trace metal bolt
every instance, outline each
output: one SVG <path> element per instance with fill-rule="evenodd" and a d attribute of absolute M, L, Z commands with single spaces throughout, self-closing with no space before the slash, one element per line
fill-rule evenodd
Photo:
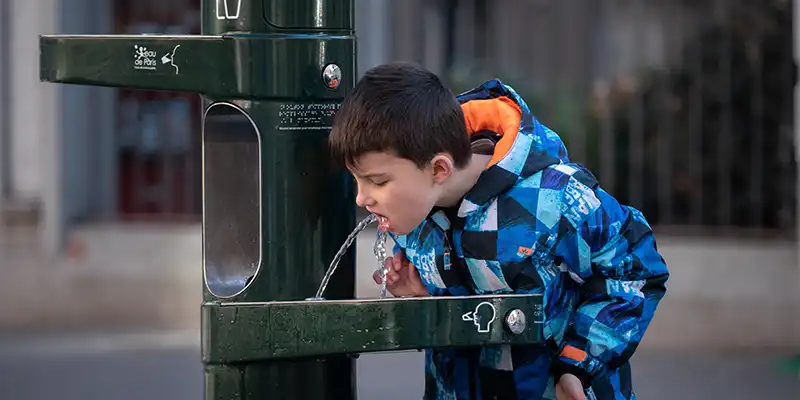
<path fill-rule="evenodd" d="M 515 309 L 508 312 L 506 316 L 505 321 L 506 325 L 510 331 L 514 334 L 518 335 L 523 333 L 526 328 L 527 323 L 525 314 L 519 309 Z"/>
<path fill-rule="evenodd" d="M 335 64 L 328 64 L 324 69 L 322 75 L 323 81 L 326 86 L 330 89 L 334 89 L 338 88 L 341 82 L 342 76 L 342 72 L 339 66 Z"/>

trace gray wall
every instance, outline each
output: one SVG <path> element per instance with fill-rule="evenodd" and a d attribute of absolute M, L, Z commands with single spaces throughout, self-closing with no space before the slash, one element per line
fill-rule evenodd
<path fill-rule="evenodd" d="M 116 91 L 112 88 L 65 85 L 61 91 L 63 153 L 64 157 L 62 162 L 64 185 L 64 217 L 66 221 L 88 218 L 100 218 L 109 217 L 115 213 L 116 177 L 115 123 L 116 109 Z M 112 33 L 113 2 L 108 0 L 72 0 L 61 2 L 61 33 L 70 34 L 83 34 Z M 73 12 L 76 8 L 85 11 L 82 13 Z"/>
<path fill-rule="evenodd" d="M 9 79 L 10 52 L 9 45 L 11 40 L 10 29 L 10 16 L 8 12 L 8 2 L 4 1 L 0 1 L 0 209 L 2 209 L 5 199 L 8 197 L 10 188 L 10 150 L 9 146 L 10 128 L 9 109 L 10 105 L 9 100 Z"/>
<path fill-rule="evenodd" d="M 9 84 L 3 91 L 11 101 L 6 113 L 7 140 L 1 143 L 8 145 L 6 166 L 9 171 L 5 171 L 10 198 L 20 201 L 34 201 L 40 204 L 40 226 L 43 243 L 47 251 L 53 255 L 60 249 L 68 222 L 92 215 L 107 215 L 115 209 L 114 114 L 114 89 L 49 84 L 39 81 L 39 35 L 70 33 L 107 33 L 111 31 L 112 11 L 109 0 L 6 0 L 2 20 L 9 22 L 10 38 L 10 50 L 4 58 L 8 69 L 5 73 Z"/>

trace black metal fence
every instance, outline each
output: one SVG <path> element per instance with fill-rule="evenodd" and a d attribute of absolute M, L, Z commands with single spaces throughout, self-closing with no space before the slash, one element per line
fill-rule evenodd
<path fill-rule="evenodd" d="M 792 2 L 787 0 L 717 0 L 695 1 L 657 0 L 601 0 L 590 2 L 579 0 L 495 0 L 482 7 L 485 0 L 442 1 L 421 11 L 461 16 L 440 35 L 448 45 L 438 47 L 456 50 L 437 58 L 418 57 L 420 63 L 437 66 L 458 92 L 475 85 L 483 78 L 500 77 L 527 99 L 538 118 L 565 138 L 572 160 L 586 164 L 597 174 L 603 186 L 623 202 L 641 209 L 652 223 L 663 229 L 669 227 L 713 229 L 716 233 L 745 231 L 795 233 L 796 169 L 794 151 L 793 105 L 795 71 L 793 59 Z M 438 29 L 434 26 L 422 26 L 423 31 Z M 396 21 L 395 36 L 402 35 Z M 430 46 L 423 40 L 418 46 Z"/>

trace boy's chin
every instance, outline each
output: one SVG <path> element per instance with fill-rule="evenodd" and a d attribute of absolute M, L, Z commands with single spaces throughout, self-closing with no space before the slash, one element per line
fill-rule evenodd
<path fill-rule="evenodd" d="M 389 228 L 384 231 L 398 236 L 405 235 L 411 232 L 409 231 L 411 230 L 400 229 L 394 226 L 390 226 Z"/>
<path fill-rule="evenodd" d="M 400 236 L 409 234 L 422 224 L 426 219 L 421 219 L 420 221 L 413 225 L 409 227 L 409 223 L 404 227 L 398 226 L 394 223 L 390 224 L 389 228 L 386 232 L 390 232 L 395 235 Z"/>
<path fill-rule="evenodd" d="M 383 229 L 379 227 L 378 229 L 386 233 L 389 233 L 395 235 L 404 235 L 408 233 L 409 232 L 403 232 L 399 230 L 393 228 Z"/>

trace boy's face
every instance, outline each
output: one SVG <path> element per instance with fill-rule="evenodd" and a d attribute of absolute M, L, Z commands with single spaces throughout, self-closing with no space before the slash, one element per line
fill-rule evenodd
<path fill-rule="evenodd" d="M 432 166 L 420 170 L 412 161 L 384 152 L 371 152 L 359 157 L 355 166 L 349 169 L 355 177 L 358 189 L 357 204 L 378 216 L 381 220 L 381 228 L 400 235 L 409 233 L 423 221 L 437 202 L 440 183 L 441 179 Z"/>

